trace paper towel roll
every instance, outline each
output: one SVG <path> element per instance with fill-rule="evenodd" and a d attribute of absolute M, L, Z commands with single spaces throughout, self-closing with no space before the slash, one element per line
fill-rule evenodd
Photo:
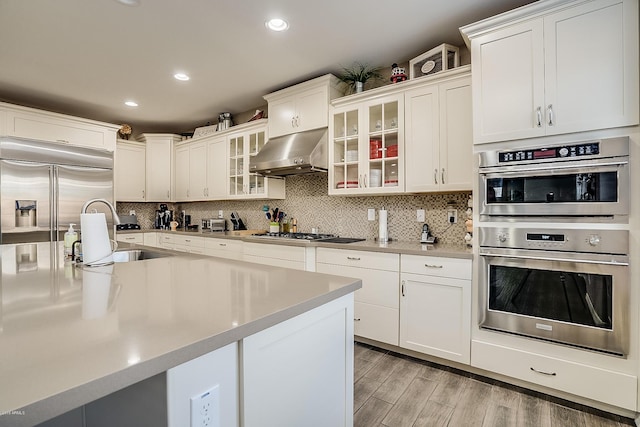
<path fill-rule="evenodd" d="M 103 265 L 113 262 L 111 243 L 109 237 L 105 213 L 83 213 L 81 216 L 81 231 L 83 254 L 83 264 L 88 266 L 95 265 Z"/>
<path fill-rule="evenodd" d="M 383 209 L 379 210 L 379 241 L 382 242 L 387 242 L 388 240 L 387 217 L 387 210 Z"/>

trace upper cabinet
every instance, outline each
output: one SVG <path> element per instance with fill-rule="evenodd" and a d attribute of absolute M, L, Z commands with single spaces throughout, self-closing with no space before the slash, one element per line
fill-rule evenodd
<path fill-rule="evenodd" d="M 109 150 L 114 151 L 116 147 L 116 135 L 120 126 L 76 117 L 8 104 L 0 103 L 0 110 L 4 110 L 0 116 L 3 121 L 0 127 L 4 135 L 20 137 L 39 140 L 56 142 L 79 146 Z"/>
<path fill-rule="evenodd" d="M 228 189 L 228 198 L 237 199 L 264 199 L 268 198 L 285 199 L 285 179 L 266 178 L 249 171 L 250 158 L 256 155 L 267 142 L 267 129 L 266 120 L 260 120 L 243 126 L 228 133 L 226 138 L 227 144 L 228 173 L 227 177 Z"/>
<path fill-rule="evenodd" d="M 473 70 L 473 130 L 475 143 L 482 143 L 635 125 L 639 122 L 638 70 L 638 0 L 611 0 L 575 1 L 557 0 L 533 4 L 482 22 L 460 29 L 470 44 Z"/>
<path fill-rule="evenodd" d="M 175 195 L 174 199 L 177 201 L 189 201 L 204 200 L 208 199 L 207 184 L 207 140 L 203 140 L 196 142 L 185 142 L 177 144 L 175 150 Z"/>
<path fill-rule="evenodd" d="M 140 202 L 146 202 L 146 153 L 145 144 L 138 142 L 122 140 L 117 140 L 114 164 L 114 175 L 115 201 Z"/>
<path fill-rule="evenodd" d="M 181 139 L 180 135 L 170 134 L 142 134 L 139 139 L 146 144 L 146 201 L 151 202 L 166 202 L 174 200 L 174 147 Z"/>
<path fill-rule="evenodd" d="M 338 88 L 339 79 L 331 74 L 323 76 L 278 91 L 265 96 L 264 99 L 268 102 L 269 134 L 271 138 L 298 132 L 320 128 L 328 126 L 328 114 L 329 102 L 340 95 Z"/>
<path fill-rule="evenodd" d="M 345 103 L 333 109 L 330 129 L 329 160 L 329 195 L 345 194 L 379 194 L 400 193 L 404 191 L 404 171 L 403 167 L 404 149 L 403 131 L 404 127 L 404 100 L 402 93 L 395 93 L 371 99 L 359 99 L 349 103 Z"/>
<path fill-rule="evenodd" d="M 471 76 L 467 73 L 463 76 L 436 82 L 430 82 L 407 91 L 405 95 L 405 160 L 406 180 L 405 187 L 407 192 L 453 191 L 472 191 L 473 170 Z"/>
<path fill-rule="evenodd" d="M 471 88 L 470 66 L 462 66 L 436 74 L 374 89 L 332 101 L 330 126 L 328 191 L 330 195 L 389 194 L 420 192 L 455 191 L 471 191 L 473 179 L 473 154 Z"/>

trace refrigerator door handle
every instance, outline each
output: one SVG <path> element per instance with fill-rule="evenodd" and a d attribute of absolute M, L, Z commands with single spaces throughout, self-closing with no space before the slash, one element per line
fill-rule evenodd
<path fill-rule="evenodd" d="M 49 219 L 50 237 L 50 241 L 57 241 L 58 231 L 58 223 L 57 219 L 58 207 L 58 194 L 57 190 L 58 184 L 58 170 L 56 166 L 51 166 L 50 169 L 50 212 Z"/>

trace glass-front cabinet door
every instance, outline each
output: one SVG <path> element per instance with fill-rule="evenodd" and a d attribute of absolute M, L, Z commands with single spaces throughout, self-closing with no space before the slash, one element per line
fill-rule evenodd
<path fill-rule="evenodd" d="M 399 94 L 351 104 L 335 108 L 332 113 L 329 176 L 329 194 L 383 194 L 404 192 L 403 150 L 404 146 L 403 133 L 404 122 L 403 95 Z"/>
<path fill-rule="evenodd" d="M 245 137 L 243 133 L 238 135 L 230 135 L 228 139 L 229 153 L 229 195 L 234 196 L 243 195 L 246 184 L 245 179 Z"/>
<path fill-rule="evenodd" d="M 254 131 L 248 134 L 248 152 L 247 167 L 249 166 L 250 158 L 256 155 L 264 146 L 266 142 L 266 134 L 265 130 Z M 248 172 L 248 187 L 246 190 L 250 196 L 259 196 L 265 194 L 265 178 L 255 173 Z"/>
<path fill-rule="evenodd" d="M 331 138 L 332 150 L 330 150 L 330 164 L 331 174 L 329 179 L 330 193 L 331 189 L 336 190 L 334 194 L 344 192 L 348 190 L 358 190 L 362 188 L 362 175 L 359 165 L 360 152 L 359 131 L 359 113 L 358 108 L 334 113 L 333 118 L 333 127 L 331 131 Z"/>

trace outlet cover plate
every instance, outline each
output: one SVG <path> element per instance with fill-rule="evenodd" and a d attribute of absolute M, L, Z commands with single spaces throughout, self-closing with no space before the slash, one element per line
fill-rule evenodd
<path fill-rule="evenodd" d="M 368 220 L 371 221 L 375 221 L 375 209 L 373 208 L 369 208 L 368 211 Z"/>
<path fill-rule="evenodd" d="M 190 401 L 191 405 L 191 427 L 220 427 L 220 404 L 219 385 L 216 386 L 196 396 L 191 397 Z"/>
<path fill-rule="evenodd" d="M 425 216 L 425 210 L 423 209 L 419 209 L 415 212 L 417 212 L 417 214 L 416 218 L 417 222 L 421 222 L 424 223 L 426 219 Z"/>

